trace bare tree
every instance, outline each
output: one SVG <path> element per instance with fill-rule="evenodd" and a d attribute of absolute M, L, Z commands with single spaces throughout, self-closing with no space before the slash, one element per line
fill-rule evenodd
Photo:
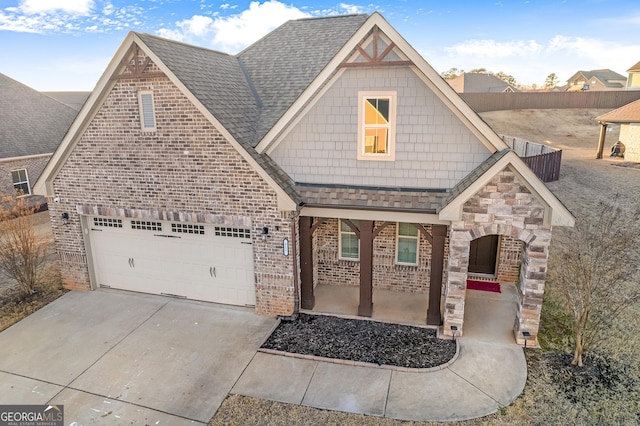
<path fill-rule="evenodd" d="M 638 277 L 638 261 L 635 250 L 640 242 L 640 208 L 631 212 L 622 210 L 614 200 L 610 202 L 600 202 L 590 216 L 592 219 L 584 218 L 578 221 L 575 228 L 553 233 L 556 240 L 557 256 L 552 256 L 552 268 L 550 268 L 550 288 L 552 295 L 557 295 L 572 315 L 572 334 L 574 349 L 573 365 L 583 366 L 583 354 L 593 345 L 605 337 L 617 317 L 626 309 L 632 306 L 640 300 L 640 285 L 637 281 Z"/>
<path fill-rule="evenodd" d="M 545 86 L 547 89 L 551 89 L 555 87 L 556 87 L 560 80 L 559 79 L 555 73 L 550 73 L 546 78 L 545 82 Z"/>
<path fill-rule="evenodd" d="M 34 226 L 30 217 L 40 206 L 29 206 L 25 198 L 7 196 L 2 198 L 2 204 L 0 208 L 0 272 L 17 282 L 23 295 L 28 295 L 35 292 L 40 282 L 42 269 L 46 254 L 44 246 L 39 242 L 36 236 Z"/>

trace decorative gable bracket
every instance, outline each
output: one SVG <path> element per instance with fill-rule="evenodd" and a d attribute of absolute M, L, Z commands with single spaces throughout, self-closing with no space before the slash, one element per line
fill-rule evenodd
<path fill-rule="evenodd" d="M 119 74 L 115 74 L 111 79 L 136 78 L 143 78 L 164 77 L 164 74 L 160 72 L 145 72 L 151 61 L 151 57 L 147 56 L 146 58 L 141 54 L 139 46 L 134 43 L 133 46 L 133 58 L 128 59 L 129 54 L 123 58 L 120 65 L 125 68 L 123 72 Z"/>
<path fill-rule="evenodd" d="M 371 55 L 360 45 L 355 47 L 365 61 L 351 62 L 344 61 L 340 65 L 340 67 L 347 68 L 381 66 L 408 66 L 413 65 L 413 62 L 408 60 L 391 60 L 385 61 L 385 58 L 396 48 L 396 44 L 392 42 L 380 53 L 380 44 L 381 39 L 379 33 L 379 29 L 377 25 L 372 28 L 372 47 L 373 51 Z"/>

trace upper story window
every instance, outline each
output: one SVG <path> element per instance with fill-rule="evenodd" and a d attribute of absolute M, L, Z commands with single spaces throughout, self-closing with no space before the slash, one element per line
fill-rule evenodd
<path fill-rule="evenodd" d="M 141 127 L 142 131 L 151 132 L 156 131 L 155 113 L 154 108 L 153 91 L 141 91 L 138 93 L 139 101 L 139 107 L 140 113 Z"/>
<path fill-rule="evenodd" d="M 18 169 L 20 170 L 15 170 L 11 172 L 12 176 L 13 186 L 15 191 L 18 196 L 30 195 L 30 187 L 28 179 L 27 170 L 25 169 Z"/>
<path fill-rule="evenodd" d="M 396 108 L 396 92 L 359 92 L 359 106 L 358 111 L 359 117 L 358 140 L 358 160 L 364 160 L 393 161 L 395 158 L 395 130 Z"/>
<path fill-rule="evenodd" d="M 356 234 L 348 224 L 341 220 L 339 220 L 339 258 L 345 260 L 359 260 L 359 240 Z M 352 220 L 354 225 L 358 226 L 358 220 Z"/>
<path fill-rule="evenodd" d="M 418 229 L 413 225 L 406 223 L 397 223 L 397 230 L 396 253 L 396 263 L 406 265 L 418 265 L 419 232 Z"/>

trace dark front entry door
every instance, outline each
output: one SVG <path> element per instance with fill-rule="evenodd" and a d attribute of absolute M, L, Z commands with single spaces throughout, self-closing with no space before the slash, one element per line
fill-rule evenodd
<path fill-rule="evenodd" d="M 486 274 L 495 274 L 497 257 L 499 236 L 497 235 L 490 235 L 471 241 L 468 273 Z"/>

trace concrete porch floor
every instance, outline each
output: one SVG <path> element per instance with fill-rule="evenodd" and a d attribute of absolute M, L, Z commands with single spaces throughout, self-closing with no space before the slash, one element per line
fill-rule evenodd
<path fill-rule="evenodd" d="M 466 294 L 465 313 L 463 331 L 463 337 L 493 343 L 515 344 L 513 329 L 517 306 L 517 290 L 515 284 L 501 284 L 501 293 L 473 290 L 467 290 Z M 372 319 L 411 325 L 425 326 L 428 301 L 428 294 L 395 292 L 373 288 L 373 312 Z M 316 303 L 312 312 L 350 316 L 357 316 L 359 300 L 359 288 L 354 286 L 333 286 L 320 284 L 314 290 Z"/>

